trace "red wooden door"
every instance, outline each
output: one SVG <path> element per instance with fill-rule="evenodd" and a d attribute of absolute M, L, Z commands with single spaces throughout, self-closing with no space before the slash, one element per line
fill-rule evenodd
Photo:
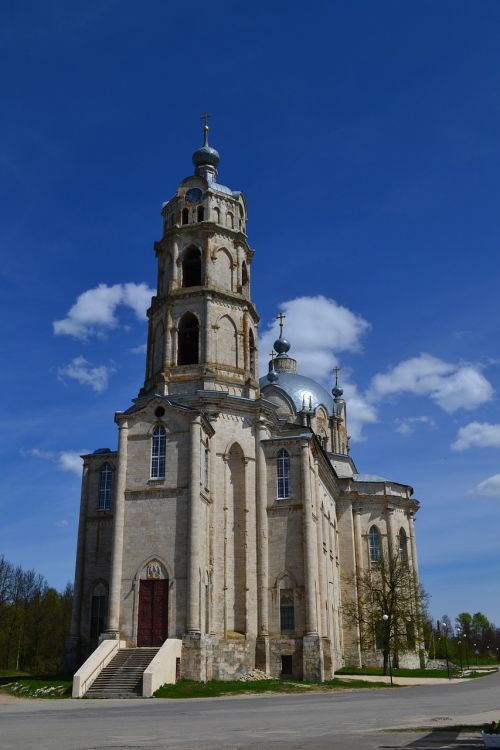
<path fill-rule="evenodd" d="M 149 579 L 140 581 L 139 597 L 138 630 L 137 645 L 153 647 L 161 646 L 167 637 L 168 631 L 168 580 Z"/>

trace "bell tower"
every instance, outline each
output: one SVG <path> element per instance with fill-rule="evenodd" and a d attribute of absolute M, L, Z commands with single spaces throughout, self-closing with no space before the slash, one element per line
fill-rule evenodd
<path fill-rule="evenodd" d="M 250 268 L 254 252 L 248 245 L 246 231 L 247 217 L 246 202 L 243 194 L 217 182 L 220 155 L 208 142 L 208 115 L 204 115 L 204 144 L 193 153 L 194 175 L 181 181 L 175 196 L 162 205 L 163 237 L 155 246 L 157 261 L 157 292 L 148 311 L 149 322 L 145 381 L 141 396 L 155 392 L 163 395 L 194 392 L 200 390 L 219 390 L 246 397 L 256 396 L 258 388 L 257 338 L 258 316 L 250 296 Z"/>

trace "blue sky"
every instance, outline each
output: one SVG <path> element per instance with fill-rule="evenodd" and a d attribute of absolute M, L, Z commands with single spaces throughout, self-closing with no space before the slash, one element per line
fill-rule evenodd
<path fill-rule="evenodd" d="M 0 119 L 0 278 L 2 363 L 0 549 L 11 561 L 39 570 L 57 587 L 73 577 L 79 497 L 78 452 L 117 445 L 113 412 L 127 408 L 140 387 L 144 371 L 145 301 L 155 281 L 154 240 L 160 238 L 160 206 L 191 171 L 191 154 L 201 141 L 199 114 L 212 112 L 210 138 L 221 154 L 220 181 L 245 192 L 249 207 L 248 237 L 256 252 L 252 272 L 252 293 L 262 319 L 263 361 L 270 350 L 269 326 L 280 309 L 287 311 L 287 333 L 302 371 L 329 383 L 329 368 L 339 362 L 351 416 L 352 453 L 360 471 L 380 474 L 411 484 L 422 504 L 417 523 L 421 572 L 434 616 L 481 610 L 500 625 L 500 476 L 499 341 L 500 5 L 496 2 L 290 2 L 145 3 L 90 1 L 3 4 L 0 10 L 0 75 L 4 116 Z"/>

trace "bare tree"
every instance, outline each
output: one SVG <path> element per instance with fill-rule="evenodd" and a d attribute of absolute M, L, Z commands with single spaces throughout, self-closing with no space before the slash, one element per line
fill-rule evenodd
<path fill-rule="evenodd" d="M 361 649 L 367 651 L 381 650 L 383 655 L 384 674 L 388 674 L 391 655 L 396 664 L 400 653 L 407 651 L 418 651 L 422 662 L 424 648 L 423 639 L 423 621 L 427 596 L 421 587 L 417 585 L 413 571 L 409 564 L 397 554 L 391 556 L 385 553 L 376 564 L 372 562 L 370 568 L 351 579 L 350 583 L 356 585 L 357 597 L 343 606 L 344 619 L 358 629 Z"/>

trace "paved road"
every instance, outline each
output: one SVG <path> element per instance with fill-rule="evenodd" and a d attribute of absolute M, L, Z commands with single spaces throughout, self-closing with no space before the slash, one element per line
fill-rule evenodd
<path fill-rule="evenodd" d="M 439 725 L 444 719 L 459 722 L 480 718 L 476 714 L 496 711 L 500 720 L 500 673 L 461 684 L 302 695 L 243 697 L 191 700 L 74 700 L 0 702 L 0 750 L 189 750 L 229 750 L 302 748 L 343 750 L 411 748 L 415 750 L 437 750 L 441 748 L 480 748 L 479 739 L 458 740 L 455 734 L 420 732 L 399 733 L 379 731 L 385 728 L 409 726 L 418 727 Z"/>

